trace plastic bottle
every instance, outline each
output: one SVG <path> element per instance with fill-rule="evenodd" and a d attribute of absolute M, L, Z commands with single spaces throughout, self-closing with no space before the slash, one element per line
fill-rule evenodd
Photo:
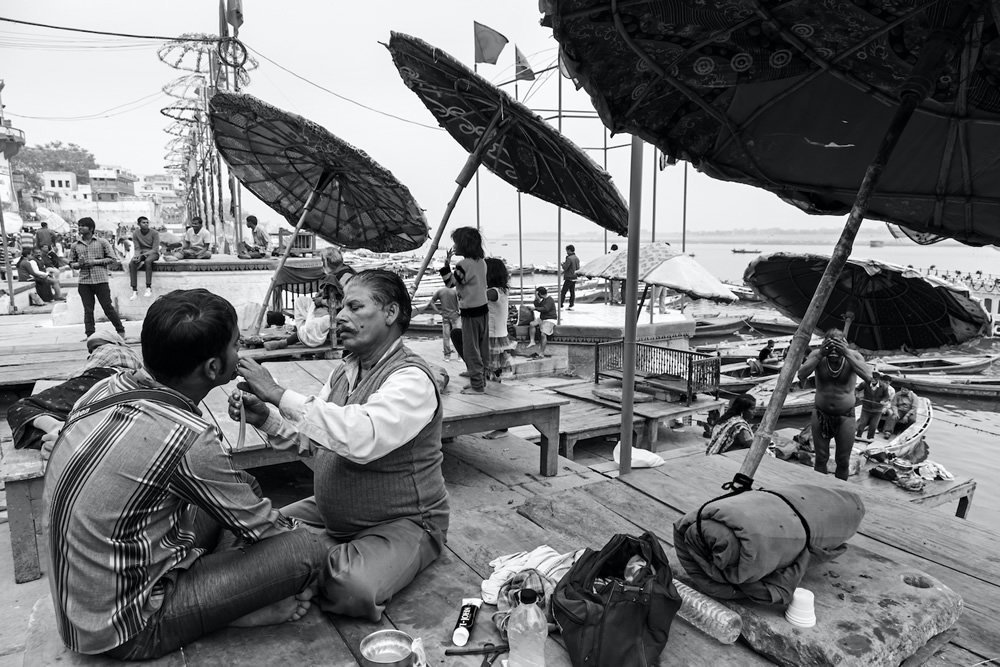
<path fill-rule="evenodd" d="M 543 610 L 536 603 L 538 594 L 532 589 L 522 589 L 519 595 L 520 604 L 512 610 L 507 627 L 510 655 L 508 667 L 545 667 L 544 647 L 548 632 L 548 626 Z"/>
<path fill-rule="evenodd" d="M 739 638 L 742 628 L 742 619 L 739 614 L 716 601 L 680 582 L 675 579 L 673 582 L 682 599 L 682 605 L 677 614 L 685 621 L 724 644 L 732 644 Z"/>

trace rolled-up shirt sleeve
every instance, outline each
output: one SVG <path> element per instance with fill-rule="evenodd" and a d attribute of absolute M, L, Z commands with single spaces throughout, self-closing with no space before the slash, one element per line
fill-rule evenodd
<path fill-rule="evenodd" d="M 280 419 L 270 416 L 263 428 L 273 439 L 288 438 L 295 432 L 308 438 L 315 446 L 327 449 L 356 463 L 365 464 L 378 459 L 413 439 L 434 418 L 438 405 L 436 388 L 428 375 L 420 368 L 408 367 L 392 372 L 374 394 L 364 403 L 341 406 L 328 402 L 329 385 L 325 385 L 319 396 L 306 396 L 292 390 L 285 390 L 280 402 Z"/>

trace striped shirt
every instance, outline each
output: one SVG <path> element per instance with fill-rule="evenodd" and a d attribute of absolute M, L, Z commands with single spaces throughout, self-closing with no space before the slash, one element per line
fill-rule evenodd
<path fill-rule="evenodd" d="M 78 284 L 97 284 L 109 282 L 109 270 L 106 264 L 94 265 L 95 260 L 111 259 L 115 262 L 120 261 L 113 247 L 107 240 L 93 236 L 89 242 L 78 240 L 71 245 L 69 251 L 69 258 L 71 263 L 78 262 L 83 259 L 89 262 L 89 266 L 80 266 Z"/>
<path fill-rule="evenodd" d="M 206 512 L 216 521 L 250 543 L 290 530 L 297 525 L 243 483 L 222 445 L 218 428 L 184 397 L 190 411 L 147 399 L 116 405 L 81 418 L 64 429 L 49 460 L 44 480 L 45 532 L 48 537 L 51 572 L 50 585 L 61 639 L 73 651 L 94 655 L 115 648 L 141 632 L 149 619 L 163 604 L 165 583 L 176 570 L 190 567 L 204 552 L 194 546 L 194 523 L 199 510 Z M 144 371 L 124 371 L 99 382 L 77 402 L 77 408 L 109 395 L 137 388 L 163 388 Z"/>

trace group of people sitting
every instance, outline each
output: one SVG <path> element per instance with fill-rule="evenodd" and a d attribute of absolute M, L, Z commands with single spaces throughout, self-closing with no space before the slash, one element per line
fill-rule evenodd
<path fill-rule="evenodd" d="M 159 297 L 150 305 L 141 331 L 141 356 L 114 335 L 102 333 L 89 337 L 91 353 L 84 371 L 63 385 L 20 402 L 8 414 L 19 446 L 50 449 L 43 495 L 53 598 L 60 637 L 74 651 L 129 660 L 158 658 L 225 626 L 256 626 L 298 620 L 317 602 L 324 611 L 377 621 L 391 598 L 440 555 L 449 525 L 449 503 L 441 468 L 442 403 L 431 367 L 401 342 L 413 311 L 403 280 L 388 271 L 370 270 L 355 274 L 344 287 L 343 307 L 332 316 L 347 356 L 314 396 L 280 385 L 263 366 L 238 356 L 239 332 L 233 305 L 204 289 L 178 290 Z M 229 397 L 228 414 L 265 432 L 271 445 L 313 459 L 315 495 L 291 505 L 275 508 L 248 473 L 236 470 L 217 427 L 201 401 L 213 388 L 229 384 L 239 375 L 243 379 Z"/>
<path fill-rule="evenodd" d="M 917 415 L 917 395 L 905 386 L 894 392 L 886 375 L 871 370 L 859 352 L 849 348 L 843 332 L 834 328 L 826 333 L 823 344 L 811 352 L 798 370 L 800 383 L 815 373 L 816 395 L 811 427 L 815 458 L 814 468 L 826 474 L 831 442 L 835 445 L 836 477 L 847 480 L 850 456 L 855 440 L 867 429 L 867 439 L 873 439 L 880 423 L 884 417 L 883 437 L 890 439 L 899 428 L 913 423 Z M 753 429 L 750 423 L 756 408 L 756 400 L 752 395 L 744 394 L 735 398 L 713 426 L 705 453 L 710 455 L 750 446 L 753 440 Z M 769 341 L 757 361 L 762 362 L 771 356 L 775 342 Z M 856 420 L 856 406 L 860 398 L 861 414 Z"/>

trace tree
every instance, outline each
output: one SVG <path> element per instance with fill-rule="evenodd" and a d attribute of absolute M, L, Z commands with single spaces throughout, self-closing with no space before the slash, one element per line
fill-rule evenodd
<path fill-rule="evenodd" d="M 93 154 L 88 150 L 74 143 L 64 144 L 59 140 L 39 146 L 30 147 L 26 146 L 11 160 L 12 170 L 23 174 L 29 186 L 36 189 L 41 189 L 42 185 L 41 173 L 45 171 L 67 171 L 76 174 L 78 184 L 89 183 L 89 169 L 97 168 L 98 164 Z"/>

